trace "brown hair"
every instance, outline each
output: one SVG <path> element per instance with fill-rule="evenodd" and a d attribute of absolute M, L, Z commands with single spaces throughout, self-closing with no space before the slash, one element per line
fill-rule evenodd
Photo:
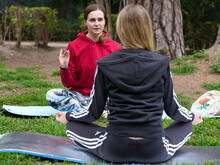
<path fill-rule="evenodd" d="M 134 48 L 139 48 L 148 50 L 153 51 L 154 49 L 153 35 L 152 28 L 151 20 L 149 15 L 145 8 L 143 7 L 144 6 L 131 4 L 126 6 L 120 11 L 116 23 L 116 30 L 119 38 L 123 47 Z"/>
<path fill-rule="evenodd" d="M 107 25 L 108 21 L 105 9 L 104 7 L 98 4 L 91 4 L 87 6 L 84 11 L 84 20 L 87 20 L 88 18 L 88 14 L 93 11 L 99 10 L 103 12 L 105 21 L 105 26 Z M 107 37 L 105 32 L 102 32 L 102 34 L 99 38 L 99 40 L 102 44 L 103 43 L 106 41 Z"/>

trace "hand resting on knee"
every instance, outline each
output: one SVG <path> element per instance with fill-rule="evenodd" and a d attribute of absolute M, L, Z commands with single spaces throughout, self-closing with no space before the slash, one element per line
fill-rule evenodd
<path fill-rule="evenodd" d="M 192 121 L 192 125 L 196 125 L 202 123 L 203 119 L 202 120 L 202 115 L 200 114 L 194 113 L 194 120 Z"/>
<path fill-rule="evenodd" d="M 64 112 L 58 111 L 56 114 L 56 120 L 61 123 L 66 124 L 68 123 L 66 122 L 68 122 L 66 118 L 66 113 L 68 112 Z"/>

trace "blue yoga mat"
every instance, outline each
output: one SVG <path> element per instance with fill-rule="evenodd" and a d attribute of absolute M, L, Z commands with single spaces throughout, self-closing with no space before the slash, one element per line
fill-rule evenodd
<path fill-rule="evenodd" d="M 17 106 L 3 105 L 3 107 L 2 108 L 8 112 L 16 115 L 29 116 L 47 116 L 56 115 L 57 110 L 49 106 Z"/>
<path fill-rule="evenodd" d="M 87 163 L 96 162 L 105 164 L 109 164 L 107 162 L 103 163 L 103 160 L 84 149 L 82 149 L 72 143 L 73 142 L 65 137 L 54 136 L 43 134 L 35 133 L 19 132 L 14 133 L 7 133 L 0 136 L 0 152 L 8 152 L 24 154 L 32 155 L 52 159 L 69 161 L 77 163 Z M 162 164 L 171 164 L 194 163 L 194 165 L 201 164 L 205 162 L 209 162 L 220 163 L 220 146 L 183 146 L 175 155 L 172 159 L 167 162 Z"/>

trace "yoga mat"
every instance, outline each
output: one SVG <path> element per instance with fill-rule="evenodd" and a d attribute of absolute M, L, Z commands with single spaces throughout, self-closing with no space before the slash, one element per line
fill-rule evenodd
<path fill-rule="evenodd" d="M 56 115 L 57 110 L 53 108 L 50 106 L 17 106 L 3 105 L 2 109 L 3 109 L 12 114 L 26 116 L 47 116 Z"/>
<path fill-rule="evenodd" d="M 32 155 L 51 159 L 71 161 L 77 163 L 84 163 L 99 162 L 104 164 L 108 164 L 107 162 L 103 163 L 103 160 L 84 149 L 82 149 L 72 143 L 73 142 L 65 137 L 54 136 L 43 134 L 36 133 L 20 132 L 13 133 L 7 133 L 0 136 L 0 152 L 12 152 L 16 153 Z M 220 163 L 220 146 L 183 146 L 175 155 L 172 159 L 164 164 L 180 164 L 184 162 L 187 163 L 202 164 L 205 162 L 210 162 Z"/>
<path fill-rule="evenodd" d="M 2 109 L 3 109 L 12 114 L 26 116 L 45 116 L 56 115 L 57 110 L 53 108 L 50 106 L 15 106 L 7 105 L 3 105 Z M 162 119 L 171 119 L 165 112 L 164 110 L 163 112 Z M 209 118 L 220 118 L 220 116 L 216 116 L 215 116 L 210 115 L 205 117 Z"/>

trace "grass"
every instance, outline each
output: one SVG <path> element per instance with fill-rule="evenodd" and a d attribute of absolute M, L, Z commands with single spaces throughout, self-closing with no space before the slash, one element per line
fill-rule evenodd
<path fill-rule="evenodd" d="M 60 76 L 60 70 L 57 70 L 52 72 L 52 76 Z"/>
<path fill-rule="evenodd" d="M 191 74 L 195 72 L 195 70 L 196 72 L 198 68 L 195 66 L 191 64 L 185 63 L 185 64 L 178 66 L 174 68 L 171 68 L 171 72 L 178 75 L 182 75 Z"/>
<path fill-rule="evenodd" d="M 182 75 L 191 74 L 197 71 L 198 68 L 191 63 L 195 63 L 197 60 L 204 59 L 206 60 L 204 61 L 209 61 L 209 56 L 210 55 L 206 54 L 206 50 L 197 50 L 199 51 L 194 51 L 192 55 L 188 55 L 181 57 L 183 58 L 178 58 L 173 60 L 172 59 L 170 63 L 175 65 L 176 66 L 171 68 L 171 72 L 178 75 Z M 214 64 L 209 65 L 210 71 L 210 72 L 219 73 L 220 73 L 220 54 L 218 54 L 213 60 L 215 61 Z"/>
<path fill-rule="evenodd" d="M 199 68 L 192 63 L 194 63 L 199 60 L 204 59 L 207 61 L 209 60 L 209 57 L 207 53 L 206 55 L 206 50 L 196 50 L 198 51 L 194 51 L 192 55 L 188 55 L 181 57 L 183 58 L 178 58 L 173 60 L 172 59 L 170 63 L 174 65 L 174 66 L 171 67 L 171 72 L 177 75 L 186 75 L 191 74 L 197 71 L 198 69 Z"/>
<path fill-rule="evenodd" d="M 202 86 L 203 87 L 208 90 L 216 90 L 220 91 L 220 83 L 218 82 L 216 83 L 203 83 Z"/>
<path fill-rule="evenodd" d="M 209 60 L 209 57 L 207 53 L 206 55 L 206 50 L 204 49 L 202 50 L 195 50 L 192 55 L 188 55 L 181 57 L 183 58 L 178 58 L 171 61 L 171 64 L 182 65 L 186 63 L 192 61 L 190 62 L 195 62 L 196 60 L 201 59 Z"/>
<path fill-rule="evenodd" d="M 47 105 L 45 98 L 45 95 L 47 91 L 53 88 L 63 88 L 62 83 L 54 83 L 49 81 L 45 81 L 46 78 L 51 75 L 42 72 L 42 67 L 22 68 L 8 68 L 0 63 L 0 92 L 3 93 L 9 92 L 13 90 L 19 90 L 17 94 L 11 93 L 6 96 L 0 96 L 0 108 L 3 104 L 12 105 Z M 55 121 L 55 116 L 45 117 L 29 117 L 12 116 L 6 113 L 0 112 L 0 134 L 16 132 L 32 132 L 36 133 L 49 134 L 57 136 L 62 136 L 66 137 L 65 129 L 64 125 Z M 211 118 L 213 119 L 204 119 L 203 123 L 199 125 L 194 127 L 192 138 L 185 145 L 206 146 L 220 146 L 220 120 Z M 33 156 L 13 153 L 0 153 L 0 164 L 8 165 L 13 164 L 30 164 L 28 165 L 37 164 L 39 165 L 44 164 L 58 164 L 56 165 L 65 164 L 74 164 L 70 162 L 61 161 L 45 159 Z M 187 108 L 190 109 L 192 99 L 184 95 L 184 93 L 180 93 L 176 96 L 178 96 L 180 103 Z M 108 123 L 106 119 L 103 117 L 94 123 L 105 127 Z M 220 85 L 218 84 L 207 84 L 205 85 L 207 88 L 218 89 Z M 163 122 L 164 127 L 166 127 L 173 121 L 165 119 Z M 52 75 L 56 76 L 60 73 L 56 71 Z M 212 163 L 207 163 L 207 165 L 212 165 Z M 94 162 L 90 164 L 98 164 Z"/>
<path fill-rule="evenodd" d="M 215 59 L 216 62 L 214 64 L 210 65 L 209 64 L 209 68 L 211 69 L 211 72 L 220 73 L 220 55 L 219 53 Z"/>

